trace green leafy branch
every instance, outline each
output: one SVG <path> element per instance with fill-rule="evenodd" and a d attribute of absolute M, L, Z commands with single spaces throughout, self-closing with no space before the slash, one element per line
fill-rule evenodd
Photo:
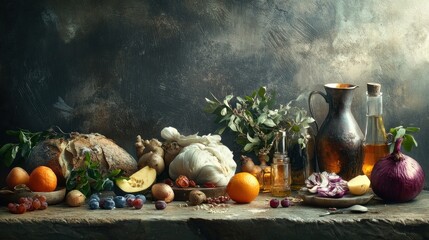
<path fill-rule="evenodd" d="M 67 179 L 66 183 L 66 187 L 68 191 L 75 189 L 79 190 L 86 196 L 88 196 L 95 192 L 108 191 L 112 190 L 114 185 L 115 180 L 124 178 L 122 169 L 117 169 L 113 170 L 106 174 L 103 174 L 100 170 L 100 166 L 99 162 L 93 161 L 91 160 L 90 151 L 85 151 L 84 163 L 83 167 L 78 168 L 72 170 L 70 175 Z"/>
<path fill-rule="evenodd" d="M 20 159 L 26 159 L 30 154 L 34 146 L 38 143 L 42 141 L 47 139 L 58 138 L 68 135 L 62 131 L 59 127 L 53 127 L 45 131 L 35 132 L 31 132 L 28 130 L 22 129 L 14 130 L 10 130 L 6 131 L 6 134 L 17 138 L 17 142 L 13 143 L 7 143 L 0 147 L 0 156 L 3 160 L 3 163 L 8 167 L 12 165 L 15 160 Z"/>
<path fill-rule="evenodd" d="M 415 133 L 420 131 L 420 128 L 416 127 L 409 127 L 397 126 L 399 127 L 392 128 L 390 129 L 389 134 L 393 139 L 388 142 L 393 143 L 395 143 L 397 139 L 402 138 L 403 138 L 402 146 L 405 150 L 409 152 L 412 150 L 413 146 L 417 147 L 418 146 L 417 142 L 411 133 Z M 390 152 L 393 152 L 394 148 L 394 144 L 390 144 Z"/>
<path fill-rule="evenodd" d="M 207 105 L 204 111 L 217 115 L 216 122 L 222 125 L 216 132 L 221 135 L 227 129 L 237 134 L 236 142 L 243 147 L 243 152 L 249 152 L 254 151 L 256 154 L 263 153 L 267 154 L 272 147 L 275 137 L 276 132 L 282 129 L 287 131 L 289 139 L 298 136 L 298 141 L 303 148 L 307 142 L 307 135 L 306 130 L 314 119 L 307 116 L 306 111 L 300 108 L 292 106 L 290 101 L 287 105 L 280 105 L 275 109 L 275 100 L 273 94 L 268 94 L 265 87 L 261 87 L 250 95 L 243 97 L 228 95 L 221 101 L 212 94 L 212 99 L 206 98 Z"/>

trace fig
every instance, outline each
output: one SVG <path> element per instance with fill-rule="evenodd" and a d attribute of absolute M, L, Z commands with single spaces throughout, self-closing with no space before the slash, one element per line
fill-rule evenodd
<path fill-rule="evenodd" d="M 199 205 L 206 201 L 207 197 L 206 197 L 205 193 L 199 190 L 192 190 L 189 194 L 189 201 L 191 205 L 196 206 L 194 205 Z"/>

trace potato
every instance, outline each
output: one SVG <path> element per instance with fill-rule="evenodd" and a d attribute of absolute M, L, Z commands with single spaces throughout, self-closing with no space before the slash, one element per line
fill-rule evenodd
<path fill-rule="evenodd" d="M 159 155 L 153 152 L 147 152 L 149 153 L 145 153 L 139 160 L 138 164 L 138 168 L 140 169 L 146 166 L 148 166 L 155 169 L 157 173 L 157 175 L 159 175 L 164 171 L 165 167 L 164 159 Z"/>
<path fill-rule="evenodd" d="M 83 205 L 85 202 L 86 197 L 85 196 L 83 193 L 78 190 L 71 190 L 66 196 L 66 202 L 69 206 L 73 207 L 77 207 Z"/>
<path fill-rule="evenodd" d="M 207 197 L 206 197 L 205 193 L 199 190 L 192 190 L 189 194 L 189 201 L 191 205 L 196 206 L 194 205 L 199 205 L 206 201 Z"/>
<path fill-rule="evenodd" d="M 164 183 L 157 183 L 153 185 L 151 189 L 152 197 L 156 200 L 162 200 L 168 203 L 174 200 L 174 192 L 172 188 L 168 185 Z"/>

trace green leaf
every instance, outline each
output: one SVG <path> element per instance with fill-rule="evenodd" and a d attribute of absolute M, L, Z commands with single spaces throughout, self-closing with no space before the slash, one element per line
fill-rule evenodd
<path fill-rule="evenodd" d="M 420 128 L 416 127 L 406 127 L 406 132 L 413 133 L 421 131 L 420 130 Z"/>
<path fill-rule="evenodd" d="M 10 143 L 6 143 L 8 144 L 4 144 L 0 149 L 0 155 L 2 155 L 7 152 L 10 148 L 12 148 L 14 144 Z"/>
<path fill-rule="evenodd" d="M 226 129 L 226 127 L 222 127 L 218 129 L 215 131 L 215 132 L 220 135 L 224 134 L 223 133 Z"/>
<path fill-rule="evenodd" d="M 275 127 L 276 125 L 272 119 L 267 119 L 262 123 L 265 125 L 269 127 Z"/>
<path fill-rule="evenodd" d="M 233 98 L 233 95 L 227 95 L 223 101 L 223 102 L 226 106 L 230 107 L 229 101 Z"/>
<path fill-rule="evenodd" d="M 248 132 L 246 135 L 247 136 L 247 140 L 251 143 L 257 144 L 261 141 L 260 140 L 258 136 L 255 136 L 253 139 L 249 134 Z"/>
<path fill-rule="evenodd" d="M 258 96 L 263 97 L 265 96 L 266 92 L 266 87 L 260 87 L 258 91 Z"/>
<path fill-rule="evenodd" d="M 237 127 L 234 121 L 236 117 L 233 115 L 232 115 L 228 124 L 228 126 L 232 131 L 237 132 Z"/>
<path fill-rule="evenodd" d="M 223 108 L 221 111 L 221 115 L 224 116 L 227 114 L 227 108 Z"/>
<path fill-rule="evenodd" d="M 14 144 L 9 148 L 7 149 L 4 155 L 4 164 L 8 167 L 10 167 L 15 159 L 18 151 L 19 150 L 19 146 L 15 144 Z"/>
<path fill-rule="evenodd" d="M 243 150 L 246 152 L 248 152 L 252 150 L 254 146 L 254 144 L 252 143 L 248 143 L 244 146 Z"/>
<path fill-rule="evenodd" d="M 27 157 L 29 156 L 31 151 L 31 147 L 30 143 L 28 144 L 23 144 L 21 148 L 21 157 L 25 158 L 29 158 Z"/>
<path fill-rule="evenodd" d="M 75 189 L 76 185 L 76 180 L 73 178 L 68 178 L 66 182 L 66 189 L 69 191 Z"/>
<path fill-rule="evenodd" d="M 398 129 L 395 136 L 395 140 L 404 136 L 406 132 L 407 131 L 403 128 L 399 128 L 401 129 Z"/>
<path fill-rule="evenodd" d="M 205 98 L 206 102 L 210 104 L 215 104 L 217 103 L 207 98 Z"/>
<path fill-rule="evenodd" d="M 237 96 L 236 98 L 239 103 L 244 104 L 245 104 L 245 100 L 241 97 Z"/>
<path fill-rule="evenodd" d="M 268 115 L 264 113 L 260 115 L 257 119 L 257 124 L 259 124 L 263 123 L 267 120 L 268 116 Z"/>
<path fill-rule="evenodd" d="M 21 131 L 19 133 L 19 140 L 21 143 L 25 143 L 29 141 L 26 135 Z"/>
<path fill-rule="evenodd" d="M 116 169 L 111 171 L 110 171 L 108 175 L 107 174 L 107 178 L 113 178 L 113 179 L 118 176 L 119 176 L 124 172 L 120 169 Z"/>
<path fill-rule="evenodd" d="M 87 169 L 87 173 L 90 178 L 94 179 L 98 179 L 102 177 L 102 176 L 98 169 L 94 169 L 91 168 Z"/>
<path fill-rule="evenodd" d="M 17 154 L 19 150 L 19 145 L 14 145 L 11 150 L 11 156 L 14 160 L 15 159 Z"/>
<path fill-rule="evenodd" d="M 404 139 L 402 143 L 402 147 L 407 151 L 410 152 L 412 149 L 414 142 L 412 138 L 414 138 L 410 135 L 407 135 L 407 134 L 403 136 L 403 140 Z"/>
<path fill-rule="evenodd" d="M 82 186 L 75 188 L 81 191 L 84 195 L 88 197 L 91 193 L 91 188 L 89 184 L 88 183 L 87 181 L 86 184 L 80 185 Z"/>

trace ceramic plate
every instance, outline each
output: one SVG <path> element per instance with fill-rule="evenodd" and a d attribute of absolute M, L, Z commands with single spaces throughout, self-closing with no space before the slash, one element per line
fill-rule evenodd
<path fill-rule="evenodd" d="M 66 191 L 65 187 L 51 192 L 32 192 L 28 190 L 10 191 L 12 190 L 0 190 L 0 202 L 5 205 L 11 202 L 13 202 L 17 203 L 20 197 L 32 197 L 36 195 L 42 195 L 46 197 L 48 205 L 52 205 L 57 204 L 63 201 L 65 197 Z"/>
<path fill-rule="evenodd" d="M 319 197 L 315 194 L 299 191 L 299 195 L 303 200 L 303 204 L 330 208 L 328 207 L 342 208 L 347 207 L 358 204 L 360 205 L 364 205 L 368 203 L 374 196 L 373 192 L 371 191 L 370 191 L 363 195 L 359 196 L 351 195 L 352 194 L 347 194 L 341 198 L 333 198 Z"/>

